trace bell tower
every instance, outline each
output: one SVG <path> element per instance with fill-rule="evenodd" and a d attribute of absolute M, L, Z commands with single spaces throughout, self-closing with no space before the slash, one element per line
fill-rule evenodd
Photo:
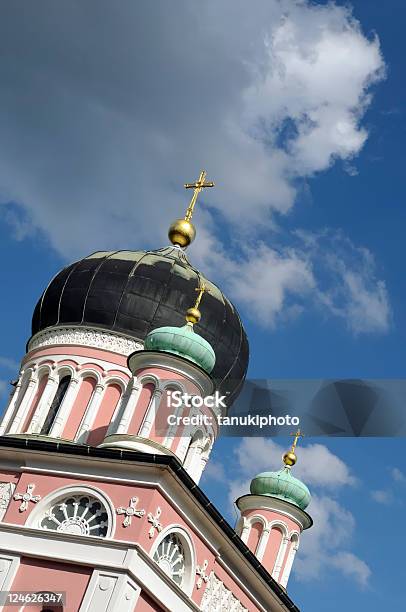
<path fill-rule="evenodd" d="M 284 468 L 276 472 L 263 472 L 254 477 L 250 486 L 250 494 L 240 497 L 236 502 L 241 514 L 236 530 L 242 539 L 272 576 L 282 587 L 286 588 L 296 553 L 299 547 L 301 533 L 312 526 L 312 520 L 305 510 L 309 504 L 311 499 L 310 493 L 306 485 L 292 475 L 291 470 L 297 461 L 296 450 L 297 443 L 302 434 L 299 430 L 294 434 L 294 441 L 290 450 L 283 455 Z"/>

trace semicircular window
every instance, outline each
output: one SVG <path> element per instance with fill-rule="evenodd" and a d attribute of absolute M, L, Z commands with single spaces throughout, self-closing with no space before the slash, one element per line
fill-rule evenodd
<path fill-rule="evenodd" d="M 100 500 L 85 494 L 71 495 L 60 500 L 52 504 L 40 521 L 40 526 L 42 529 L 80 535 L 90 535 L 100 537 L 106 537 L 108 526 L 108 515 L 106 509 Z"/>
<path fill-rule="evenodd" d="M 171 577 L 174 582 L 180 586 L 182 586 L 185 572 L 185 551 L 181 540 L 177 535 L 172 533 L 167 535 L 159 544 L 153 558 L 165 573 Z"/>

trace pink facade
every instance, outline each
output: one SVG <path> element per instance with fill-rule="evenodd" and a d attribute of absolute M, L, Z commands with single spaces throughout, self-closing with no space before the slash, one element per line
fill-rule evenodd
<path fill-rule="evenodd" d="M 12 586 L 12 591 L 18 591 L 39 592 L 43 591 L 66 592 L 66 605 L 65 610 L 68 612 L 74 612 L 79 610 L 80 605 L 87 587 L 92 571 L 89 567 L 78 566 L 73 564 L 62 564 L 44 560 L 22 557 L 20 563 L 19 567 Z M 45 606 L 26 606 L 23 610 L 40 610 L 44 607 L 49 608 Z M 4 606 L 5 612 L 15 612 L 16 606 Z"/>

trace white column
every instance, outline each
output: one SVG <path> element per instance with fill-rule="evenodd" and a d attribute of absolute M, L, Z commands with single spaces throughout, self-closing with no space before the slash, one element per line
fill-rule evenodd
<path fill-rule="evenodd" d="M 285 535 L 282 539 L 281 543 L 272 573 L 272 577 L 276 580 L 278 580 L 279 576 L 283 563 L 286 553 L 287 547 L 289 542 L 289 538 Z M 293 564 L 293 559 L 292 562 Z"/>
<path fill-rule="evenodd" d="M 270 533 L 270 529 L 267 527 L 263 527 L 261 534 L 255 554 L 259 561 L 262 561 L 268 542 Z"/>
<path fill-rule="evenodd" d="M 43 422 L 45 419 L 52 402 L 58 386 L 59 379 L 57 375 L 50 374 L 43 392 L 28 428 L 28 433 L 39 433 Z"/>
<path fill-rule="evenodd" d="M 243 528 L 242 526 L 240 537 L 242 541 L 246 544 L 248 540 L 250 530 L 251 526 L 247 519 L 244 516 L 243 519 Z"/>
<path fill-rule="evenodd" d="M 152 397 L 151 402 L 139 434 L 140 437 L 148 438 L 160 404 L 163 392 L 159 389 L 155 389 Z"/>
<path fill-rule="evenodd" d="M 21 373 L 19 377 L 18 381 L 14 389 L 11 393 L 9 403 L 5 413 L 2 420 L 0 428 L 0 435 L 3 435 L 14 412 L 15 406 L 18 398 L 19 392 L 21 388 L 23 373 Z"/>
<path fill-rule="evenodd" d="M 37 370 L 32 370 L 29 380 L 15 418 L 14 418 L 9 431 L 10 434 L 19 432 L 20 426 L 24 420 L 31 404 L 38 381 L 37 374 Z"/>
<path fill-rule="evenodd" d="M 113 431 L 107 433 L 113 433 L 122 434 L 127 432 L 129 424 L 133 415 L 142 390 L 142 385 L 134 379 L 131 388 L 127 390 L 126 394 L 126 403 L 119 423 L 115 432 Z"/>
<path fill-rule="evenodd" d="M 103 394 L 106 387 L 105 384 L 99 383 L 96 385 L 85 414 L 79 429 L 78 435 L 76 437 L 76 442 L 84 443 L 86 439 L 91 426 L 92 426 L 95 417 L 100 406 Z"/>
<path fill-rule="evenodd" d="M 292 541 L 291 548 L 290 548 L 288 556 L 283 573 L 281 580 L 279 582 L 285 589 L 290 575 L 294 560 L 299 545 L 298 541 Z"/>
<path fill-rule="evenodd" d="M 65 425 L 70 413 L 77 396 L 77 390 L 79 383 L 81 379 L 77 377 L 72 377 L 70 381 L 67 389 L 52 426 L 49 433 L 49 437 L 60 437 L 63 431 Z"/>

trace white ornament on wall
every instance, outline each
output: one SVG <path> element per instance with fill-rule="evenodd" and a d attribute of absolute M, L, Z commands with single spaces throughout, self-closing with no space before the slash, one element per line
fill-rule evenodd
<path fill-rule="evenodd" d="M 125 515 L 123 523 L 123 527 L 127 527 L 131 525 L 133 516 L 140 518 L 145 515 L 145 510 L 136 508 L 138 501 L 138 497 L 134 496 L 130 500 L 128 507 L 120 507 L 116 508 L 117 514 L 121 515 Z"/>
<path fill-rule="evenodd" d="M 41 495 L 34 495 L 32 494 L 36 484 L 31 483 L 27 485 L 26 493 L 18 493 L 14 495 L 14 500 L 23 500 L 19 507 L 19 511 L 22 512 L 26 511 L 30 502 L 36 503 L 41 500 Z"/>
<path fill-rule="evenodd" d="M 162 531 L 162 525 L 159 520 L 160 517 L 162 512 L 160 506 L 159 508 L 158 506 L 156 511 L 155 516 L 151 513 L 150 514 L 149 512 L 147 517 L 148 521 L 152 525 L 148 532 L 150 538 L 154 537 L 155 533 L 155 529 L 158 533 Z"/>
<path fill-rule="evenodd" d="M 15 489 L 15 484 L 8 482 L 2 482 L 0 485 L 0 520 L 2 520 L 7 509 L 10 501 Z"/>
<path fill-rule="evenodd" d="M 209 579 L 208 574 L 207 576 L 206 571 L 208 566 L 208 562 L 206 559 L 201 566 L 199 565 L 196 566 L 196 573 L 199 577 L 196 583 L 197 590 L 198 589 L 202 588 L 203 583 L 207 583 Z"/>
<path fill-rule="evenodd" d="M 82 327 L 59 327 L 57 328 L 44 330 L 36 334 L 29 343 L 28 348 L 29 351 L 46 346 L 55 345 L 78 345 L 92 347 L 107 350 L 127 356 L 133 352 L 143 349 L 143 344 L 133 339 L 106 331 L 101 331 L 90 328 Z"/>

